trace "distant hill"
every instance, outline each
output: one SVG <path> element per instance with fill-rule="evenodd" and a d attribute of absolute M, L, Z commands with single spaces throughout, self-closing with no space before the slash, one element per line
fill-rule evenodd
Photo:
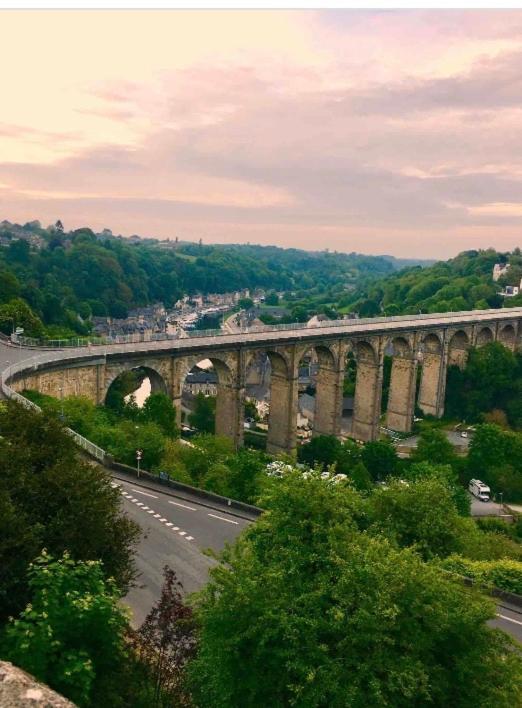
<path fill-rule="evenodd" d="M 224 292 L 258 288 L 279 291 L 321 291 L 332 289 L 332 295 L 357 288 L 368 280 L 392 274 L 398 264 L 388 257 L 326 252 L 308 252 L 303 250 L 251 245 L 207 245 L 169 240 L 163 241 L 134 235 L 128 238 L 115 236 L 108 228 L 97 234 L 88 227 L 67 232 L 60 222 L 45 228 L 36 220 L 20 226 L 5 220 L 0 223 L 0 329 L 6 333 L 15 323 L 24 327 L 27 333 L 41 331 L 43 326 L 55 335 L 66 332 L 83 334 L 89 330 L 91 316 L 125 317 L 129 309 L 161 301 L 168 307 L 185 294 Z"/>
<path fill-rule="evenodd" d="M 467 251 L 450 260 L 438 262 L 428 266 L 416 265 L 395 272 L 377 281 L 368 282 L 351 293 L 347 306 L 357 311 L 362 316 L 409 314 L 454 311 L 472 309 L 484 309 L 518 305 L 522 304 L 522 297 L 505 298 L 498 294 L 504 285 L 518 285 L 522 277 L 522 256 L 519 248 L 511 252 L 498 252 L 491 248 L 484 250 Z M 492 276 L 494 263 L 510 263 L 510 268 L 504 277 L 494 283 Z"/>

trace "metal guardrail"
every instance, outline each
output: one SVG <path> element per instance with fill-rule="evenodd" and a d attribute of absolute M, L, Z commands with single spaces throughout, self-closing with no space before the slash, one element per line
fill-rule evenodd
<path fill-rule="evenodd" d="M 20 394 L 10 387 L 7 382 L 16 374 L 21 372 L 27 369 L 28 361 L 24 361 L 13 364 L 2 372 L 1 388 L 3 393 L 8 399 L 15 400 L 26 408 L 39 412 L 42 411 L 41 407 Z M 100 461 L 104 462 L 107 456 L 107 452 L 70 428 L 66 427 L 65 430 L 75 441 L 77 445 L 89 454 Z M 40 357 L 33 357 L 31 360 L 42 358 Z"/>

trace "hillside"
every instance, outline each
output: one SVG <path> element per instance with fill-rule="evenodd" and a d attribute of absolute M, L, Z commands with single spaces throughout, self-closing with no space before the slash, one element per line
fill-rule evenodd
<path fill-rule="evenodd" d="M 183 294 L 227 292 L 249 288 L 308 291 L 315 288 L 333 288 L 337 295 L 360 286 L 367 280 L 391 274 L 397 265 L 389 258 L 364 255 L 306 251 L 249 245 L 207 245 L 145 239 L 135 236 L 128 239 L 115 236 L 108 230 L 96 234 L 88 227 L 66 233 L 61 222 L 45 229 L 36 220 L 21 226 L 4 221 L 0 223 L 0 329 L 7 333 L 14 326 L 23 326 L 28 334 L 88 333 L 90 316 L 125 317 L 129 309 L 159 301 L 169 307 Z"/>
<path fill-rule="evenodd" d="M 477 251 L 467 251 L 450 260 L 436 263 L 428 267 L 413 266 L 391 274 L 377 281 L 373 281 L 354 290 L 351 296 L 343 301 L 343 310 L 356 310 L 362 316 L 410 314 L 493 308 L 518 305 L 522 304 L 522 296 L 505 298 L 498 294 L 505 285 L 519 285 L 522 275 L 522 254 L 518 248 L 511 253 L 500 253 L 492 249 Z M 492 276 L 494 263 L 509 263 L 510 267 L 506 275 L 494 282 Z"/>

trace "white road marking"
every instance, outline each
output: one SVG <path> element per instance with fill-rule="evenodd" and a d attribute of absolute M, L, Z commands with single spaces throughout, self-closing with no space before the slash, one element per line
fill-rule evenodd
<path fill-rule="evenodd" d="M 137 505 L 139 507 L 144 507 L 144 504 L 140 502 L 138 502 Z"/>
<path fill-rule="evenodd" d="M 233 524 L 238 525 L 239 522 L 224 518 L 224 517 L 219 516 L 209 513 L 208 512 L 208 516 L 214 518 Z"/>
<path fill-rule="evenodd" d="M 160 518 L 160 514 L 156 514 L 155 513 L 154 518 L 158 518 L 158 519 Z"/>
<path fill-rule="evenodd" d="M 177 531 L 179 531 L 179 527 L 174 526 L 173 525 L 172 530 Z"/>
<path fill-rule="evenodd" d="M 194 508 L 180 503 L 172 502 L 174 501 L 169 501 L 169 503 L 175 505 L 192 511 L 196 511 L 197 509 Z"/>
<path fill-rule="evenodd" d="M 131 502 L 136 503 L 138 500 L 136 498 L 132 498 L 131 501 Z"/>
<path fill-rule="evenodd" d="M 160 522 L 164 522 L 167 520 L 164 518 L 160 518 L 159 520 Z"/>
<path fill-rule="evenodd" d="M 179 531 L 179 535 L 185 536 L 186 534 L 186 532 L 184 531 Z"/>
<path fill-rule="evenodd" d="M 190 536 L 186 536 L 186 540 L 194 540 L 194 537 Z"/>
<path fill-rule="evenodd" d="M 159 497 L 148 493 L 146 493 L 136 489 L 132 489 L 133 492 L 146 496 L 157 499 Z"/>
<path fill-rule="evenodd" d="M 170 527 L 174 525 L 170 522 L 169 522 L 165 524 L 167 525 L 166 526 Z"/>
<path fill-rule="evenodd" d="M 154 510 L 149 509 L 148 512 L 149 514 L 153 514 L 155 513 Z"/>
<path fill-rule="evenodd" d="M 522 626 L 522 621 L 516 620 L 510 617 L 505 616 L 501 614 L 497 613 L 497 616 L 500 618 L 505 620 Z"/>
<path fill-rule="evenodd" d="M 148 510 L 149 508 L 148 506 L 144 505 L 142 505 L 142 510 Z"/>

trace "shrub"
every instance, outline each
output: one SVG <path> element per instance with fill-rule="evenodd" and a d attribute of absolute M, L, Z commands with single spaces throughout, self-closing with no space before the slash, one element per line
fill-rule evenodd
<path fill-rule="evenodd" d="M 522 562 L 506 559 L 491 561 L 475 561 L 457 555 L 453 555 L 439 562 L 440 567 L 446 570 L 471 578 L 478 583 L 491 586 L 516 594 L 522 595 Z"/>

